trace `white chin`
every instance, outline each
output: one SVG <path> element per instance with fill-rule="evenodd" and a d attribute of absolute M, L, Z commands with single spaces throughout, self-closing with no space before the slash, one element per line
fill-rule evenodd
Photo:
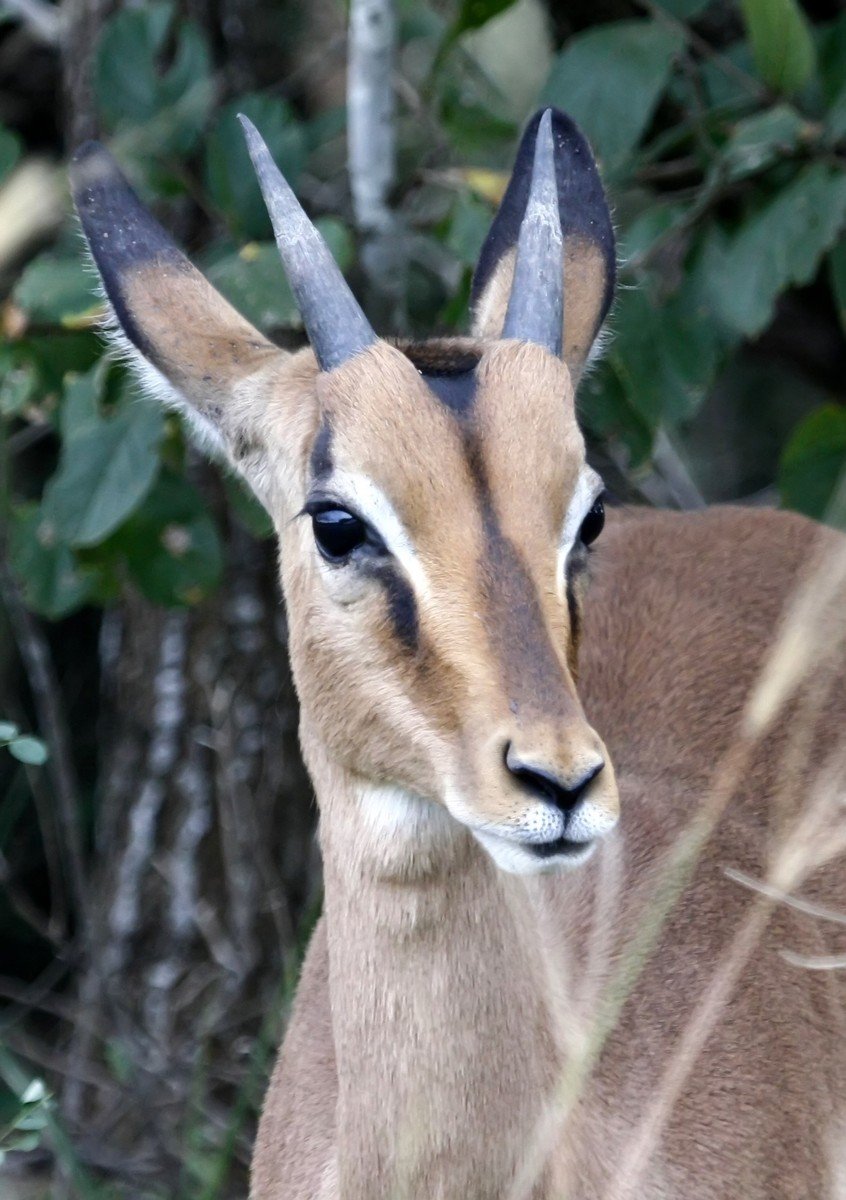
<path fill-rule="evenodd" d="M 515 842 L 487 831 L 473 830 L 473 835 L 491 857 L 498 868 L 511 874 L 522 875 L 561 874 L 585 863 L 594 851 L 596 845 L 595 841 L 585 842 L 583 846 L 577 850 L 571 849 L 546 857 L 536 854 L 530 845 Z"/>

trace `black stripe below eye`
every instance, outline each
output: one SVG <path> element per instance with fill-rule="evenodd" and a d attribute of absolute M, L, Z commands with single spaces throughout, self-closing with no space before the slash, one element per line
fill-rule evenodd
<path fill-rule="evenodd" d="M 581 630 L 581 617 L 572 579 L 568 576 L 566 590 L 566 594 L 571 633 L 571 640 L 574 646 L 578 644 Z"/>
<path fill-rule="evenodd" d="M 416 651 L 419 643 L 419 623 L 416 602 L 412 588 L 408 581 L 394 569 L 380 572 L 380 578 L 385 588 L 390 618 L 396 636 L 409 651 Z"/>

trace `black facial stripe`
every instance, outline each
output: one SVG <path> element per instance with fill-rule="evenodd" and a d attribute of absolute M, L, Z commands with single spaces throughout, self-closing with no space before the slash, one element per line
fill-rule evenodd
<path fill-rule="evenodd" d="M 581 617 L 579 608 L 575 593 L 573 580 L 568 573 L 566 584 L 566 595 L 569 617 L 571 638 L 574 648 L 576 648 L 580 639 L 581 629 Z"/>
<path fill-rule="evenodd" d="M 480 445 L 471 430 L 464 425 L 465 450 L 471 475 L 475 482 L 483 520 L 485 547 L 480 563 L 482 586 L 490 616 L 490 628 L 500 642 L 497 647 L 509 696 L 526 712 L 536 704 L 546 712 L 564 713 L 568 702 L 568 689 L 559 659 L 550 640 L 537 589 L 519 549 L 501 530 L 494 506 Z"/>
<path fill-rule="evenodd" d="M 491 626 L 501 637 L 499 652 L 509 696 L 520 701 L 521 711 L 527 711 L 535 704 L 548 713 L 563 713 L 567 706 L 567 691 L 561 665 L 549 637 L 536 587 L 517 547 L 500 530 L 492 509 L 488 508 L 484 520 L 487 553 L 483 571 L 483 584 L 491 617 Z"/>
<path fill-rule="evenodd" d="M 384 590 L 388 613 L 395 636 L 406 649 L 414 653 L 418 650 L 420 639 L 419 619 L 416 601 L 412 587 L 397 565 L 390 558 L 379 560 L 361 561 L 357 569 L 380 584 Z"/>
<path fill-rule="evenodd" d="M 416 652 L 419 645 L 419 621 L 415 596 L 409 581 L 395 569 L 390 569 L 384 573 L 383 583 L 385 587 L 389 613 L 395 635 L 408 651 Z"/>
<path fill-rule="evenodd" d="M 477 384 L 475 369 L 455 374 L 424 374 L 423 378 L 434 395 L 452 412 L 459 416 L 466 416 L 471 411 L 476 398 Z"/>
<path fill-rule="evenodd" d="M 313 446 L 310 457 L 310 468 L 312 483 L 330 475 L 333 468 L 333 462 L 331 453 L 332 447 L 332 429 L 325 417 L 324 417 Z"/>

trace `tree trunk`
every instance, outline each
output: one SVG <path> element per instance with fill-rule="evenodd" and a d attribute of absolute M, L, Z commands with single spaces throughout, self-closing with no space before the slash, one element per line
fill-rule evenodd
<path fill-rule="evenodd" d="M 228 531 L 226 577 L 217 595 L 194 611 L 160 610 L 135 596 L 105 617 L 101 636 L 103 780 L 95 808 L 95 869 L 89 891 L 91 923 L 80 987 L 80 1020 L 70 1052 L 70 1078 L 62 1100 L 66 1118 L 82 1138 L 84 1158 L 109 1169 L 122 1168 L 136 1181 L 149 1169 L 159 1184 L 172 1184 L 189 1139 L 192 1111 L 227 1130 L 238 1091 L 256 1068 L 254 1049 L 264 1018 L 280 1013 L 283 978 L 294 967 L 303 912 L 319 890 L 311 791 L 298 751 L 296 700 L 287 660 L 285 623 L 272 550 L 232 524 Z"/>

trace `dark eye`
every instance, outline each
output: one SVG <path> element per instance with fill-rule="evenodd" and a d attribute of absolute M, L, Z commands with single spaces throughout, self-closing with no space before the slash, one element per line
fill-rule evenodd
<path fill-rule="evenodd" d="M 588 546 L 598 538 L 604 526 L 605 518 L 604 505 L 602 499 L 598 497 L 586 516 L 579 531 L 579 538 L 584 545 Z"/>
<path fill-rule="evenodd" d="M 348 511 L 340 508 L 324 509 L 311 513 L 314 536 L 319 550 L 326 559 L 332 562 L 340 562 L 366 542 L 368 537 L 368 528 L 362 520 Z"/>

